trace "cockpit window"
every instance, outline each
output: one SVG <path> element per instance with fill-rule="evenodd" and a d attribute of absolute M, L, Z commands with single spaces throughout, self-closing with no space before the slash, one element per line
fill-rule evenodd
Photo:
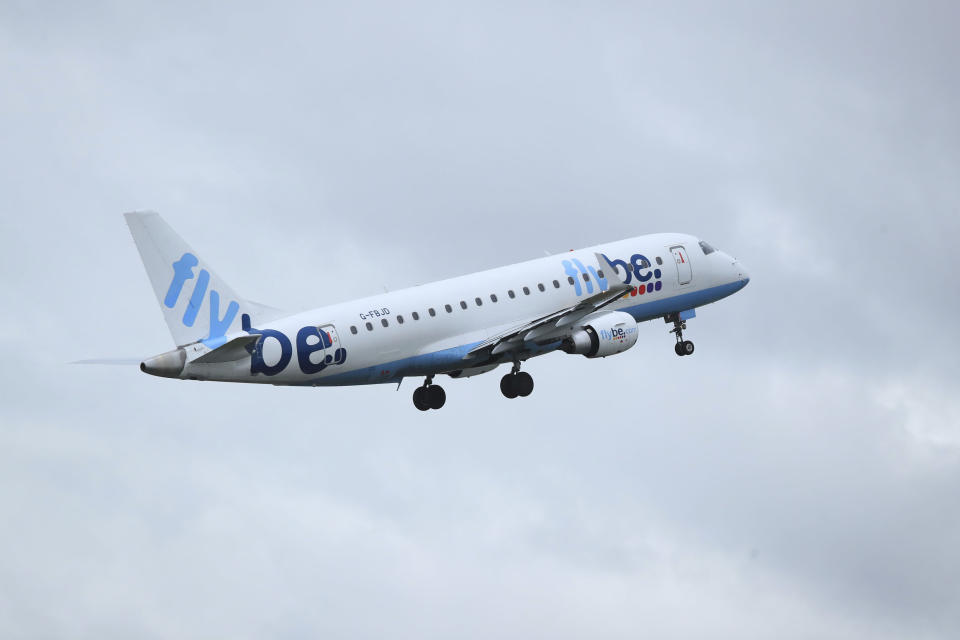
<path fill-rule="evenodd" d="M 709 255 L 717 250 L 705 241 L 700 241 L 699 244 L 704 254 L 705 255 Z"/>

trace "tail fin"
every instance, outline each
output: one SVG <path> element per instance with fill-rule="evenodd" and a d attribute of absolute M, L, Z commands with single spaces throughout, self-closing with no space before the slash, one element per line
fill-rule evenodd
<path fill-rule="evenodd" d="M 131 212 L 124 215 L 164 315 L 165 320 L 176 344 L 182 346 L 199 340 L 212 349 L 226 342 L 225 336 L 240 329 L 242 314 L 250 315 L 253 323 L 279 316 L 282 312 L 242 299 L 216 274 L 156 212 Z"/>

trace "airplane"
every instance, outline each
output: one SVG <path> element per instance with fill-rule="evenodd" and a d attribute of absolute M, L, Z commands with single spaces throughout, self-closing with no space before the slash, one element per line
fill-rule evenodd
<path fill-rule="evenodd" d="M 405 377 L 425 380 L 413 391 L 413 404 L 420 411 L 441 409 L 447 400 L 444 388 L 433 380 L 441 374 L 456 379 L 487 373 L 505 364 L 511 367 L 499 384 L 503 396 L 510 399 L 529 396 L 535 387 L 532 376 L 520 368 L 528 359 L 555 351 L 600 359 L 627 351 L 638 343 L 639 323 L 660 318 L 672 326 L 677 356 L 690 356 L 695 345 L 682 334 L 697 308 L 734 294 L 746 286 L 750 276 L 738 260 L 691 235 L 670 232 L 645 235 L 292 314 L 241 298 L 156 212 L 142 211 L 124 215 L 177 348 L 140 361 L 140 369 L 147 374 L 176 379 L 300 386 L 343 386 L 401 382 Z"/>

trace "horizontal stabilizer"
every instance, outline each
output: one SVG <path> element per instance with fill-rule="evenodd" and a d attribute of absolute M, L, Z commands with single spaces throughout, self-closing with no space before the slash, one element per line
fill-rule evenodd
<path fill-rule="evenodd" d="M 247 348 L 254 344 L 261 337 L 259 333 L 251 335 L 245 335 L 232 339 L 221 346 L 199 357 L 192 361 L 194 364 L 199 363 L 220 363 L 231 362 L 244 359 L 251 355 Z"/>

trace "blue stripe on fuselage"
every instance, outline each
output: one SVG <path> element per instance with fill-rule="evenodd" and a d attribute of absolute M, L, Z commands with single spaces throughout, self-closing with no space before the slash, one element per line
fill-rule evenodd
<path fill-rule="evenodd" d="M 452 371 L 470 366 L 469 362 L 464 359 L 468 352 L 481 343 L 478 341 L 430 353 L 413 356 L 347 372 L 316 378 L 305 385 L 331 386 L 386 383 L 394 382 L 401 377 L 424 376 L 445 371 Z"/>
<path fill-rule="evenodd" d="M 618 310 L 628 313 L 639 322 L 650 320 L 672 313 L 694 308 L 708 304 L 729 296 L 745 287 L 747 283 L 746 281 L 737 281 L 709 288 L 642 303 Z"/>

